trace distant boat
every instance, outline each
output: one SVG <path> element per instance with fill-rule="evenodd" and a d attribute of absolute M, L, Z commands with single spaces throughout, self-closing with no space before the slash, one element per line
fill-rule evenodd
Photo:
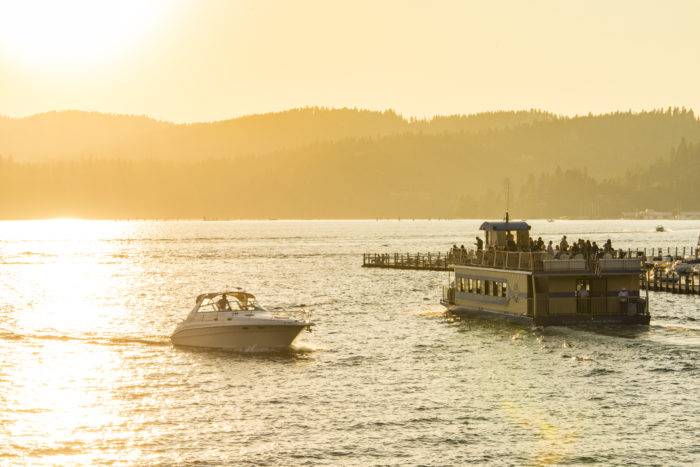
<path fill-rule="evenodd" d="M 554 222 L 554 219 L 550 218 L 549 219 L 548 217 L 547 222 Z"/>
<path fill-rule="evenodd" d="M 656 232 L 665 232 L 665 229 L 663 225 L 657 225 L 656 228 Z"/>

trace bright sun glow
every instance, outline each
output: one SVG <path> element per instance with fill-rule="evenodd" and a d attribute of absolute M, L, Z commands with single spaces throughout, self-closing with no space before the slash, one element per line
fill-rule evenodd
<path fill-rule="evenodd" d="M 0 55 L 7 55 L 20 62 L 33 66 L 53 68 L 63 66 L 88 66 L 113 59 L 116 54 L 124 52 L 139 41 L 163 15 L 163 11 L 173 3 L 166 0 L 0 0 Z"/>

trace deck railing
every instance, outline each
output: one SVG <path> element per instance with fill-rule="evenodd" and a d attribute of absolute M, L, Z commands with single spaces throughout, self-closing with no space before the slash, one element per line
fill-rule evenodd
<path fill-rule="evenodd" d="M 542 270 L 543 266 L 542 261 L 552 256 L 544 252 L 514 252 L 495 250 L 468 250 L 465 252 L 462 251 L 449 254 L 448 260 L 450 264 L 467 266 L 478 266 L 502 269 L 525 270 Z"/>
<path fill-rule="evenodd" d="M 601 257 L 586 256 L 579 254 L 572 257 L 565 255 L 556 256 L 546 252 L 517 252 L 497 250 L 467 250 L 448 253 L 448 263 L 459 266 L 476 266 L 502 269 L 532 271 L 563 272 L 576 272 L 631 271 L 641 271 L 643 267 L 644 256 L 638 256 L 633 252 L 624 255 L 618 254 L 608 254 Z"/>
<path fill-rule="evenodd" d="M 448 270 L 455 266 L 473 266 L 500 269 L 558 273 L 565 272 L 579 272 L 642 271 L 644 256 L 634 256 L 635 252 L 630 252 L 631 257 L 626 255 L 608 254 L 601 258 L 581 255 L 576 255 L 572 258 L 567 255 L 554 256 L 546 252 L 517 252 L 498 250 L 458 250 L 446 253 L 406 253 L 380 254 L 364 253 L 363 258 L 363 266 L 381 268 L 437 270 Z"/>

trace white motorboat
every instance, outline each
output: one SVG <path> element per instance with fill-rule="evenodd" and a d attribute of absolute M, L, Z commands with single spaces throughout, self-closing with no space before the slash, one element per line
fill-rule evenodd
<path fill-rule="evenodd" d="M 185 320 L 177 326 L 171 337 L 173 344 L 185 346 L 240 350 L 260 350 L 288 348 L 303 329 L 309 329 L 313 324 L 304 316 L 294 316 L 293 314 L 272 312 L 258 304 L 254 295 L 241 290 L 202 294 L 198 296 L 194 307 Z"/>

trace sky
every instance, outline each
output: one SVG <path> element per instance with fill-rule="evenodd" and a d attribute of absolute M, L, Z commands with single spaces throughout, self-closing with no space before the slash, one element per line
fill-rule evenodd
<path fill-rule="evenodd" d="M 299 0 L 124 0 L 112 1 L 90 0 L 0 0 L 0 116 L 25 116 L 48 111 L 70 109 L 142 115 L 177 122 L 208 121 L 306 106 L 353 107 L 381 110 L 391 108 L 406 116 L 427 117 L 434 115 L 537 108 L 567 115 L 674 107 L 700 108 L 700 0 L 535 1 Z"/>

